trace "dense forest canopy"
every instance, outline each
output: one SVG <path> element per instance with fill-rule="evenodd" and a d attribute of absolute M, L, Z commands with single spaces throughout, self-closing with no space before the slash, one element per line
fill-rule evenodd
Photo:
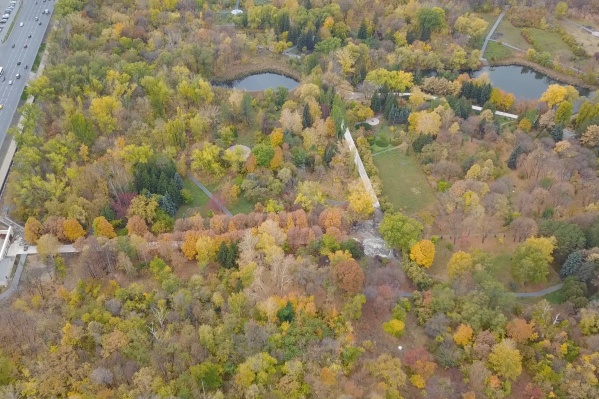
<path fill-rule="evenodd" d="M 23 124 L 10 130 L 18 146 L 4 199 L 12 218 L 24 224 L 24 238 L 39 254 L 28 257 L 19 292 L 0 306 L 0 399 L 17 398 L 457 398 L 599 398 L 599 179 L 597 175 L 599 140 L 599 47 L 576 29 L 578 23 L 599 30 L 599 1 L 570 1 L 258 0 L 239 2 L 243 13 L 232 14 L 234 1 L 188 0 L 114 1 L 57 0 L 42 73 L 28 83 L 27 94 L 36 100 L 21 107 Z M 572 85 L 552 83 L 538 100 L 524 101 L 494 85 L 487 75 L 472 77 L 485 63 L 522 65 L 591 89 L 585 97 Z M 297 88 L 274 87 L 258 92 L 229 89 L 219 83 L 262 72 L 278 73 L 297 80 Z M 483 40 L 507 4 L 499 38 L 482 54 Z M 358 154 L 373 188 L 365 184 L 354 161 Z M 357 149 L 351 152 L 344 136 L 347 128 Z M 61 253 L 62 244 L 72 244 L 77 253 Z"/>

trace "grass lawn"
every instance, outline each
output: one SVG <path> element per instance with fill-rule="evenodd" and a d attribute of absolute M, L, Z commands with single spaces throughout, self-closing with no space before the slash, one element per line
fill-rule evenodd
<path fill-rule="evenodd" d="M 394 206 L 396 210 L 410 214 L 413 214 L 427 207 L 435 201 L 435 195 L 417 161 L 413 158 L 403 154 L 398 150 L 386 152 L 373 157 L 374 162 L 378 169 L 383 183 L 383 194 L 387 196 L 389 200 Z"/>
<path fill-rule="evenodd" d="M 433 263 L 429 269 L 428 272 L 431 276 L 443 282 L 448 282 L 449 278 L 447 265 L 454 251 L 449 249 L 448 247 L 451 242 L 452 241 L 440 240 L 435 244 L 435 257 Z"/>
<path fill-rule="evenodd" d="M 556 55 L 554 53 L 558 51 L 565 51 L 572 55 L 570 48 L 566 44 L 561 38 L 558 33 L 552 32 L 547 31 L 534 28 L 530 28 L 529 30 L 532 37 L 538 42 L 540 46 L 542 51 L 546 51 L 552 53 L 552 55 Z"/>
<path fill-rule="evenodd" d="M 555 304 L 560 304 L 564 302 L 563 294 L 562 293 L 562 289 L 555 291 L 544 296 L 543 295 L 543 299 L 545 299 L 549 302 Z"/>
<path fill-rule="evenodd" d="M 240 213 L 247 214 L 253 211 L 254 210 L 254 206 L 255 204 L 248 201 L 244 198 L 240 198 L 238 202 L 234 205 L 227 206 L 227 208 L 231 213 L 235 215 Z"/>
<path fill-rule="evenodd" d="M 503 18 L 494 34 L 493 38 L 499 41 L 504 42 L 513 46 L 521 49 L 527 51 L 530 46 L 523 38 L 520 33 L 520 29 L 514 26 L 505 18 Z"/>
<path fill-rule="evenodd" d="M 489 42 L 485 55 L 485 58 L 489 60 L 499 60 L 513 56 L 514 50 L 511 49 L 499 43 L 493 42 Z"/>
<path fill-rule="evenodd" d="M 491 29 L 496 20 L 498 16 L 492 13 L 478 13 L 474 15 L 488 22 L 488 25 L 485 31 L 482 35 L 483 39 L 485 37 Z"/>
<path fill-rule="evenodd" d="M 209 201 L 209 197 L 196 185 L 187 177 L 183 179 L 184 187 L 190 191 L 192 195 L 192 200 L 190 204 L 185 204 L 179 208 L 174 218 L 181 218 L 186 216 L 186 212 L 194 208 L 199 208 L 207 205 Z"/>

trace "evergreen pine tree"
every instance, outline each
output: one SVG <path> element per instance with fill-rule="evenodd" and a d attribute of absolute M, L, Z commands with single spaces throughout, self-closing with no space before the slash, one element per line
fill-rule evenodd
<path fill-rule="evenodd" d="M 363 20 L 358 31 L 357 37 L 361 40 L 366 40 L 368 37 L 368 28 L 366 22 L 366 20 Z"/>
<path fill-rule="evenodd" d="M 229 249 L 227 245 L 224 241 L 222 241 L 219 247 L 217 254 L 217 261 L 224 267 L 226 267 L 228 255 L 229 253 Z"/>
<path fill-rule="evenodd" d="M 562 267 L 560 271 L 560 276 L 563 278 L 576 274 L 577 270 L 582 266 L 583 260 L 582 251 L 578 250 L 571 253 L 567 258 Z"/>
<path fill-rule="evenodd" d="M 168 192 L 167 193 L 159 198 L 159 204 L 160 208 L 164 210 L 169 216 L 174 217 L 175 214 L 177 210 L 177 206 L 176 206 Z"/>
<path fill-rule="evenodd" d="M 518 145 L 512 152 L 508 160 L 507 165 L 510 169 L 515 170 L 517 166 L 517 160 L 519 156 L 520 155 L 521 155 L 523 151 L 520 145 Z"/>
<path fill-rule="evenodd" d="M 236 261 L 238 257 L 239 253 L 238 244 L 234 242 L 229 245 L 226 259 L 226 263 L 225 267 L 229 269 L 235 267 L 236 265 Z"/>
<path fill-rule="evenodd" d="M 557 142 L 562 141 L 563 137 L 563 125 L 561 124 L 556 124 L 552 129 L 550 132 L 550 134 L 554 141 Z"/>
<path fill-rule="evenodd" d="M 383 99 L 383 95 L 377 90 L 373 95 L 371 98 L 370 107 L 375 113 L 377 113 L 381 112 L 384 103 Z"/>
<path fill-rule="evenodd" d="M 302 117 L 302 125 L 304 129 L 312 126 L 313 123 L 311 113 L 310 115 L 310 110 L 308 105 L 306 104 L 304 107 Z"/>

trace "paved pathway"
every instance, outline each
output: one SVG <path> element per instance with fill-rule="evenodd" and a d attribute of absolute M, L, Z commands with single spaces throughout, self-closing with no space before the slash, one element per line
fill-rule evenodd
<path fill-rule="evenodd" d="M 507 8 L 505 8 L 501 13 L 495 22 L 493 26 L 486 37 L 481 50 L 481 60 L 485 60 L 484 55 L 489 42 L 497 27 L 501 21 L 505 14 L 507 10 Z"/>
<path fill-rule="evenodd" d="M 27 255 L 21 255 L 18 266 L 9 288 L 0 294 L 0 301 L 3 301 L 11 297 L 18 289 L 19 282 L 22 275 L 23 268 Z"/>
<path fill-rule="evenodd" d="M 201 183 L 190 174 L 188 174 L 188 176 L 205 194 L 209 196 L 209 197 L 223 212 L 225 214 L 228 216 L 232 217 L 233 215 L 209 190 Z"/>
<path fill-rule="evenodd" d="M 539 297 L 556 291 L 562 288 L 563 287 L 563 283 L 561 283 L 556 285 L 539 291 L 528 293 L 514 293 L 516 297 L 520 298 L 535 297 Z"/>

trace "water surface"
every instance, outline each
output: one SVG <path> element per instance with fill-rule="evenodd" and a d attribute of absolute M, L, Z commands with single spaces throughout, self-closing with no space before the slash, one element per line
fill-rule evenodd
<path fill-rule="evenodd" d="M 497 66 L 485 67 L 478 71 L 473 72 L 472 76 L 477 77 L 484 73 L 487 73 L 493 86 L 514 94 L 517 100 L 535 100 L 540 98 L 542 94 L 546 91 L 549 85 L 554 84 L 567 85 L 566 83 L 560 82 L 530 68 L 523 66 L 512 65 L 510 66 Z M 578 87 L 575 86 L 579 92 L 581 96 L 586 96 L 590 93 L 589 89 Z"/>
<path fill-rule="evenodd" d="M 298 86 L 299 82 L 292 78 L 283 75 L 272 73 L 261 73 L 248 76 L 244 78 L 226 82 L 216 83 L 217 86 L 222 86 L 241 90 L 254 91 L 262 91 L 271 88 L 275 89 L 277 87 L 282 86 L 290 90 L 291 90 Z"/>

